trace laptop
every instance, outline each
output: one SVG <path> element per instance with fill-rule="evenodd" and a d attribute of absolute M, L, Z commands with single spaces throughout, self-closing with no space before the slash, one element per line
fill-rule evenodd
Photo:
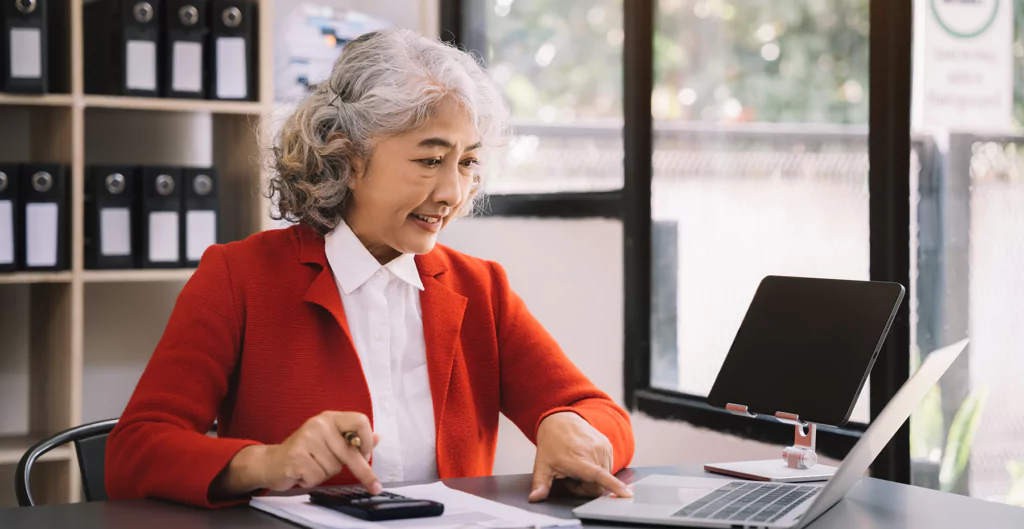
<path fill-rule="evenodd" d="M 654 475 L 638 480 L 633 486 L 634 498 L 601 497 L 577 508 L 572 513 L 580 519 L 692 527 L 729 528 L 801 528 L 808 525 L 837 503 L 860 479 L 880 452 L 967 345 L 966 339 L 930 354 L 915 374 L 911 376 L 875 419 L 841 464 L 832 478 L 825 484 L 797 484 Z"/>

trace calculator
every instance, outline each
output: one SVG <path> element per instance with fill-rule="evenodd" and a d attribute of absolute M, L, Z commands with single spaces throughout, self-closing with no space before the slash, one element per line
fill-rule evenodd
<path fill-rule="evenodd" d="M 435 501 L 414 499 L 385 491 L 378 495 L 372 495 L 361 486 L 349 486 L 347 487 L 336 487 L 311 491 L 309 495 L 312 503 L 336 510 L 350 516 L 370 521 L 379 521 L 439 516 L 444 512 L 444 505 Z"/>

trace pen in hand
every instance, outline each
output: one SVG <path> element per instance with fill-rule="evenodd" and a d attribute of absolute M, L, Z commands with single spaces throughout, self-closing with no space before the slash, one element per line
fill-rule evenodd
<path fill-rule="evenodd" d="M 361 448 L 362 444 L 361 438 L 357 434 L 356 432 L 350 431 L 346 431 L 348 432 L 343 432 L 343 436 L 348 444 L 353 447 L 358 449 Z"/>

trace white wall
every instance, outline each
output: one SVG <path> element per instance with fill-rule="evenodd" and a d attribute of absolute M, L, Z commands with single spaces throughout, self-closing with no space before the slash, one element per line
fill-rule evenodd
<path fill-rule="evenodd" d="M 441 242 L 463 252 L 499 262 L 507 271 L 511 285 L 524 300 L 532 312 L 558 341 L 570 358 L 599 387 L 623 405 L 623 273 L 622 226 L 617 220 L 479 219 L 461 219 L 449 226 L 441 237 Z M 780 457 L 780 447 L 743 440 L 681 423 L 658 420 L 635 413 L 632 417 L 637 446 L 633 465 L 641 466 L 775 458 Z M 510 421 L 502 419 L 494 473 L 501 474 L 531 472 L 534 448 Z"/>

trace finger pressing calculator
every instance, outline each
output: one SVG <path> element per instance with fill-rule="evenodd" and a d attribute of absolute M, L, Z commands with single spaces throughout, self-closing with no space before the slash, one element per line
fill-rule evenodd
<path fill-rule="evenodd" d="M 378 521 L 439 516 L 444 512 L 444 505 L 435 501 L 414 499 L 385 491 L 378 495 L 372 495 L 363 488 L 358 486 L 337 487 L 312 491 L 309 495 L 312 503 L 333 509 L 348 515 L 368 521 Z"/>

